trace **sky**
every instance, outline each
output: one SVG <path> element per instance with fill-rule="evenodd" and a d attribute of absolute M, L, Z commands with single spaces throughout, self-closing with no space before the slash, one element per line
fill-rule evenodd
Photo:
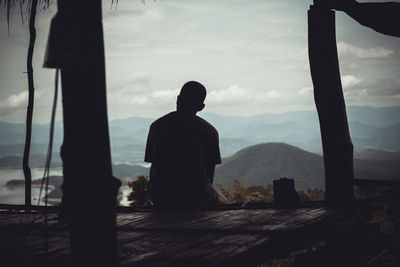
<path fill-rule="evenodd" d="M 307 53 L 307 11 L 312 0 L 158 0 L 119 0 L 117 6 L 111 6 L 111 0 L 103 0 L 103 19 L 106 65 L 108 113 L 110 120 L 135 116 L 155 118 L 175 109 L 176 98 L 182 85 L 189 80 L 199 81 L 207 87 L 206 111 L 226 115 L 249 116 L 259 114 L 315 109 Z M 340 68 L 346 104 L 362 106 L 400 106 L 400 39 L 383 35 L 362 26 L 341 12 L 336 12 L 336 29 Z M 27 96 L 26 57 L 29 37 L 27 22 L 23 23 L 17 6 L 12 12 L 8 30 L 5 8 L 0 8 L 0 121 L 15 122 L 24 122 L 26 117 Z M 34 76 L 36 89 L 34 123 L 49 123 L 52 99 L 54 92 L 54 70 L 42 68 L 50 21 L 56 11 L 55 3 L 49 9 L 37 12 L 37 36 L 34 58 Z M 61 120 L 62 112 L 60 102 L 56 119 Z"/>

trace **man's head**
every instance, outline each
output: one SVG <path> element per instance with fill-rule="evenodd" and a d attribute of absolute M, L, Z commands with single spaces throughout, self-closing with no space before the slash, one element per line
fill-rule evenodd
<path fill-rule="evenodd" d="M 195 113 L 202 110 L 205 107 L 204 102 L 206 95 L 206 90 L 204 86 L 200 83 L 195 81 L 190 81 L 184 84 L 177 99 L 177 110 L 187 113 Z"/>

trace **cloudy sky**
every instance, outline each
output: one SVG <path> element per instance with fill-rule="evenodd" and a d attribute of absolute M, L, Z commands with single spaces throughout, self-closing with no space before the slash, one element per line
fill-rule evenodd
<path fill-rule="evenodd" d="M 315 109 L 307 55 L 307 11 L 312 0 L 159 0 L 155 1 L 129 0 L 119 0 L 118 6 L 111 8 L 111 0 L 103 1 L 103 17 L 105 38 L 109 119 L 134 116 L 157 117 L 174 109 L 179 88 L 188 80 L 197 80 L 207 87 L 206 111 L 229 115 L 249 115 L 311 109 Z M 337 12 L 337 38 L 341 73 L 347 105 L 400 106 L 400 39 L 383 35 L 363 27 L 344 14 Z M 5 9 L 0 9 L 0 121 L 24 122 L 27 100 L 27 82 L 25 68 L 28 43 L 28 26 L 21 22 L 20 12 L 17 7 L 12 13 L 9 32 L 7 26 Z M 51 17 L 56 13 L 55 4 L 47 10 L 39 12 L 37 19 L 37 40 L 35 49 L 34 68 L 36 91 L 34 121 L 38 123 L 48 122 L 50 118 L 50 108 L 54 87 L 54 70 L 45 69 L 41 67 Z M 60 107 L 57 111 L 60 119 Z"/>

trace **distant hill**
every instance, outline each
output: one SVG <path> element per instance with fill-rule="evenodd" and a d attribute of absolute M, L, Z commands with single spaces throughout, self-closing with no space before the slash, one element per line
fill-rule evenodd
<path fill-rule="evenodd" d="M 375 160 L 368 160 L 354 159 L 354 169 L 355 177 L 358 178 L 373 179 L 400 180 L 400 161 L 398 157 L 397 159 Z"/>
<path fill-rule="evenodd" d="M 63 181 L 63 177 L 61 176 L 55 176 L 51 175 L 53 176 L 49 176 L 49 185 L 56 187 L 60 187 L 62 185 Z M 6 186 L 24 186 L 25 184 L 25 180 L 21 179 L 13 179 L 15 180 L 11 180 L 7 181 Z M 42 183 L 42 178 L 38 179 L 36 179 L 32 180 L 32 185 L 40 186 Z"/>
<path fill-rule="evenodd" d="M 359 151 L 355 151 L 354 154 L 354 158 L 364 160 L 400 160 L 400 151 L 395 152 L 387 151 L 372 149 L 366 149 L 368 150 Z"/>
<path fill-rule="evenodd" d="M 255 145 L 256 144 L 254 141 L 250 141 L 245 139 L 235 138 L 220 138 L 219 143 L 220 148 L 220 152 L 222 156 L 223 157 L 232 155 L 238 151 L 251 145 Z"/>
<path fill-rule="evenodd" d="M 324 189 L 324 177 L 323 156 L 306 151 L 294 146 L 283 143 L 265 143 L 252 146 L 239 151 L 231 157 L 224 160 L 224 163 L 217 167 L 215 173 L 215 181 L 219 181 L 231 188 L 235 178 L 242 184 L 246 186 L 259 185 L 265 185 L 281 177 L 293 178 L 297 189 L 302 189 L 315 188 Z M 400 179 L 400 161 L 399 152 L 376 151 L 370 150 L 369 151 L 356 153 L 354 161 L 354 168 L 355 178 L 378 179 Z"/>
<path fill-rule="evenodd" d="M 0 159 L 0 169 L 10 168 L 13 169 L 17 169 L 22 168 L 23 157 L 20 155 L 16 156 L 8 156 L 1 158 Z M 46 158 L 46 154 L 42 154 L 36 155 L 38 154 L 34 155 L 31 155 L 29 161 L 30 167 L 35 168 L 41 168 L 45 167 Z M 55 168 L 62 167 L 62 163 L 61 158 L 58 153 L 53 153 L 52 156 L 51 167 Z"/>
<path fill-rule="evenodd" d="M 228 159 L 220 166 L 216 167 L 215 179 L 230 187 L 233 187 L 233 180 L 236 179 L 242 184 L 246 186 L 257 185 L 266 185 L 276 179 L 283 177 L 287 177 L 295 179 L 296 188 L 318 188 L 323 189 L 324 185 L 324 178 L 323 160 L 321 156 L 284 143 L 266 143 L 248 147 L 238 152 Z"/>
<path fill-rule="evenodd" d="M 346 109 L 349 121 L 358 121 L 364 124 L 371 125 L 378 127 L 386 127 L 395 124 L 399 122 L 400 106 L 384 107 L 358 106 L 347 106 Z"/>
<path fill-rule="evenodd" d="M 219 132 L 221 153 L 223 157 L 229 157 L 239 150 L 251 145 L 270 142 L 291 144 L 305 150 L 321 154 L 322 150 L 317 110 L 304 110 L 274 114 L 264 114 L 253 116 L 228 116 L 205 112 L 198 113 L 199 116 L 204 118 L 214 125 Z M 356 152 L 367 149 L 400 151 L 400 107 L 390 107 L 346 106 L 351 136 Z M 155 118 L 130 117 L 123 119 L 115 119 L 110 121 L 110 139 L 113 163 L 119 163 L 124 162 L 135 163 L 143 161 L 145 144 L 149 127 Z M 0 122 L 0 157 L 22 155 L 24 149 L 25 129 L 25 124 Z M 46 154 L 49 135 L 49 124 L 34 124 L 32 134 L 32 154 Z M 63 130 L 62 122 L 58 121 L 55 126 L 55 133 L 53 151 L 58 154 L 62 142 Z"/>
<path fill-rule="evenodd" d="M 113 175 L 119 178 L 121 181 L 123 185 L 127 185 L 127 182 L 136 179 L 139 175 L 144 175 L 148 176 L 149 174 L 149 168 L 137 165 L 121 164 L 113 164 L 112 169 L 113 167 Z"/>
<path fill-rule="evenodd" d="M 49 176 L 49 183 L 50 187 L 52 187 L 50 192 L 46 195 L 50 198 L 54 198 L 59 199 L 62 197 L 62 191 L 61 186 L 63 182 L 63 176 Z M 21 179 L 16 179 L 18 180 L 9 180 L 6 184 L 6 186 L 10 187 L 15 186 L 23 186 L 25 185 L 25 181 Z M 41 186 L 42 182 L 42 179 L 34 179 L 36 180 L 32 180 L 32 186 Z M 45 187 L 43 187 L 43 193 L 42 197 L 46 196 L 45 195 Z"/>

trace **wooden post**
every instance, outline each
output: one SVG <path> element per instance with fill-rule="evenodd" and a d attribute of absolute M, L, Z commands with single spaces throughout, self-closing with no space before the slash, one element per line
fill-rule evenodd
<path fill-rule="evenodd" d="M 354 200 L 353 179 L 353 147 L 349 132 L 346 112 L 340 76 L 335 33 L 335 13 L 327 8 L 316 4 L 311 6 L 308 12 L 308 37 L 309 59 L 312 79 L 314 87 L 314 98 L 319 118 L 323 150 L 324 157 L 325 177 L 325 201 L 328 206 L 340 206 L 350 203 Z"/>
<path fill-rule="evenodd" d="M 103 37 L 101 0 L 58 0 L 58 12 L 54 20 L 55 33 L 54 44 L 49 45 L 56 53 L 51 53 L 56 60 L 54 66 L 61 68 L 64 129 L 64 137 L 61 153 L 63 164 L 64 184 L 63 182 L 62 216 L 69 226 L 72 256 L 75 266 L 117 266 L 116 220 L 115 215 L 116 195 L 121 182 L 112 176 L 112 170 L 108 126 L 106 98 L 105 67 Z"/>

